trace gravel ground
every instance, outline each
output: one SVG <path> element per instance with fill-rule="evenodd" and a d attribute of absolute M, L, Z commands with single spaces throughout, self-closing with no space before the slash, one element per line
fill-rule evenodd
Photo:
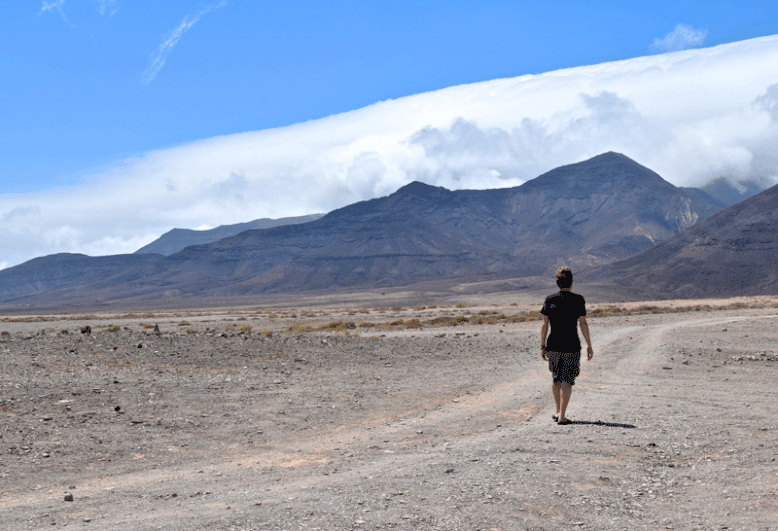
<path fill-rule="evenodd" d="M 0 529 L 50 529 L 60 527 L 113 530 L 181 529 L 196 530 L 403 530 L 531 530 L 778 529 L 778 493 L 776 312 L 775 308 L 589 318 L 596 358 L 583 364 L 568 412 L 573 425 L 555 425 L 547 367 L 539 358 L 539 322 L 365 332 L 239 333 L 235 325 L 202 313 L 187 317 L 197 332 L 185 333 L 178 314 L 161 320 L 160 333 L 139 325 L 137 317 L 113 318 L 119 330 L 106 333 L 94 320 L 0 324 L 0 403 Z M 274 319 L 256 315 L 253 330 L 272 329 Z M 91 322 L 93 333 L 81 334 L 79 328 Z"/>

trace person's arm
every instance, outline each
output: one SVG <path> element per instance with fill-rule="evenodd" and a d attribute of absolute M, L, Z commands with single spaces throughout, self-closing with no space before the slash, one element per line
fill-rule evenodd
<path fill-rule="evenodd" d="M 548 333 L 549 324 L 549 320 L 547 316 L 543 314 L 543 322 L 541 328 L 541 356 L 543 360 L 547 360 L 546 353 L 546 340 Z"/>
<path fill-rule="evenodd" d="M 594 354 L 593 349 L 591 343 L 590 335 L 588 325 L 585 316 L 579 317 L 580 327 L 587 344 L 587 359 L 590 360 L 592 359 Z"/>

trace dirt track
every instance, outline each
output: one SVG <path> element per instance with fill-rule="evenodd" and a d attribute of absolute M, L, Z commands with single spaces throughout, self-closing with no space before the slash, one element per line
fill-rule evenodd
<path fill-rule="evenodd" d="M 596 359 L 584 364 L 568 411 L 574 425 L 553 424 L 548 372 L 538 353 L 538 322 L 366 333 L 361 338 L 334 333 L 237 334 L 215 327 L 208 334 L 182 334 L 163 324 L 161 335 L 122 330 L 112 333 L 76 334 L 78 322 L 47 324 L 51 331 L 25 340 L 31 325 L 5 326 L 0 377 L 0 528 L 12 530 L 70 527 L 98 529 L 630 529 L 778 529 L 777 394 L 776 309 L 590 318 Z"/>

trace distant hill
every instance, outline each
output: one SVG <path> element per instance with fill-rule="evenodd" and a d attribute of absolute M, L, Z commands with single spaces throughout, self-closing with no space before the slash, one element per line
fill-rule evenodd
<path fill-rule="evenodd" d="M 34 293 L 51 291 L 68 286 L 83 286 L 88 283 L 90 278 L 96 277 L 100 279 L 110 278 L 111 275 L 120 273 L 126 269 L 160 259 L 162 255 L 120 255 L 93 257 L 81 254 L 62 253 L 33 259 L 23 264 L 0 271 L 0 301 L 7 301 Z"/>
<path fill-rule="evenodd" d="M 172 255 L 89 276 L 52 290 L 30 290 L 26 300 L 41 304 L 67 300 L 145 300 L 161 298 L 226 297 L 322 289 L 329 290 L 360 286 L 398 286 L 431 280 L 481 277 L 492 274 L 518 276 L 546 275 L 562 263 L 580 267 L 611 262 L 651 247 L 719 211 L 699 195 L 671 185 L 654 172 L 618 153 L 607 153 L 586 161 L 558 168 L 515 188 L 452 191 L 418 182 L 410 183 L 391 195 L 346 206 L 312 222 L 244 232 L 207 244 L 190 246 Z M 6 281 L 6 274 L 24 275 L 27 263 L 0 272 L 0 286 Z"/>
<path fill-rule="evenodd" d="M 229 225 L 224 225 L 208 230 L 196 230 L 175 228 L 169 231 L 156 240 L 138 250 L 134 254 L 160 254 L 164 256 L 168 256 L 180 251 L 190 245 L 206 244 L 249 230 L 267 229 L 278 226 L 305 223 L 321 218 L 325 215 L 317 213 L 298 217 L 289 217 L 276 219 L 264 218 L 244 223 Z"/>
<path fill-rule="evenodd" d="M 704 192 L 711 196 L 725 208 L 733 205 L 749 198 L 763 191 L 769 187 L 767 183 L 755 179 L 735 180 L 720 177 L 710 181 L 699 187 Z"/>
<path fill-rule="evenodd" d="M 590 277 L 630 287 L 652 296 L 671 297 L 714 297 L 718 296 L 778 294 L 778 185 L 773 187 L 722 211 L 654 247 L 602 269 Z"/>

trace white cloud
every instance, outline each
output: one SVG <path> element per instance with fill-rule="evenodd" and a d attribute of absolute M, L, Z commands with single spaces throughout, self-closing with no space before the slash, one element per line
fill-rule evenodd
<path fill-rule="evenodd" d="M 652 46 L 657 49 L 667 52 L 671 52 L 702 46 L 707 34 L 707 30 L 700 30 L 684 24 L 677 24 L 673 30 L 664 37 L 654 39 Z"/>
<path fill-rule="evenodd" d="M 329 211 L 353 202 L 388 194 L 415 179 L 453 189 L 515 186 L 557 166 L 576 162 L 607 151 L 622 152 L 677 185 L 690 185 L 715 176 L 776 178 L 778 174 L 778 73 L 763 66 L 778 63 L 778 36 L 707 48 L 460 86 L 383 102 L 343 114 L 282 128 L 212 138 L 169 149 L 151 152 L 98 175 L 87 176 L 88 184 L 71 189 L 32 194 L 0 195 L 0 261 L 15 264 L 33 257 L 56 252 L 80 252 L 96 255 L 132 252 L 173 228 L 212 227 L 267 217 L 274 218 Z"/>
<path fill-rule="evenodd" d="M 54 10 L 58 11 L 63 21 L 72 27 L 76 28 L 67 18 L 62 8 L 66 1 L 67 0 L 57 0 L 49 1 L 43 0 L 41 8 L 39 14 Z"/>
<path fill-rule="evenodd" d="M 226 0 L 223 0 L 217 4 L 210 5 L 193 14 L 186 15 L 178 27 L 166 34 L 162 42 L 152 55 L 151 62 L 142 75 L 141 80 L 142 84 L 147 85 L 154 79 L 164 65 L 168 56 L 183 35 L 190 29 L 205 15 L 227 5 Z"/>

